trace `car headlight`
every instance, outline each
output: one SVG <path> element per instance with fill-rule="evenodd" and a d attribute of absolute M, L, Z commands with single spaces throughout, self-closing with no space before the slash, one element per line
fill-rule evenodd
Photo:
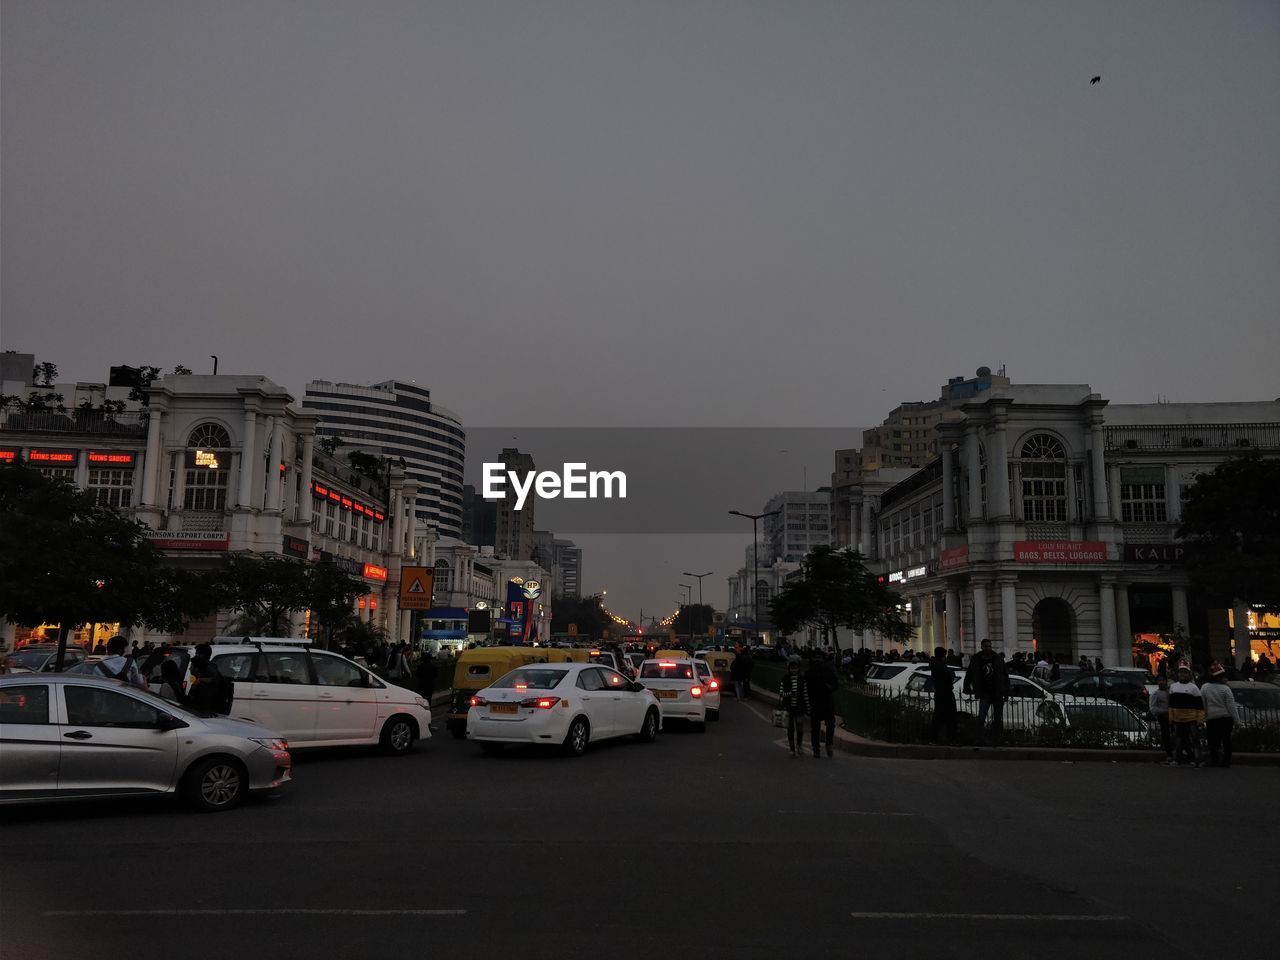
<path fill-rule="evenodd" d="M 270 750 L 277 751 L 288 751 L 288 744 L 286 740 L 282 738 L 248 738 L 252 741 Z"/>
<path fill-rule="evenodd" d="M 424 698 L 420 697 L 415 697 L 415 704 L 423 708 L 429 708 L 429 704 Z"/>

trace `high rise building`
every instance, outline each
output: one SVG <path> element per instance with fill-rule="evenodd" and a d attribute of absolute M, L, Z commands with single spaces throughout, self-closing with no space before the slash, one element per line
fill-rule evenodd
<path fill-rule="evenodd" d="M 779 511 L 778 515 L 764 518 L 760 547 L 762 565 L 767 561 L 781 560 L 785 563 L 799 563 L 815 546 L 831 544 L 830 501 L 830 488 L 822 487 L 815 491 L 789 491 L 777 494 L 765 505 L 764 512 Z"/>
<path fill-rule="evenodd" d="M 315 380 L 306 385 L 304 404 L 320 417 L 317 436 L 340 438 L 340 448 L 361 451 L 396 462 L 403 459 L 407 476 L 418 483 L 416 516 L 445 536 L 461 537 L 463 522 L 463 472 L 465 453 L 465 433 L 457 415 L 432 400 L 430 391 L 414 384 L 393 380 L 366 386 Z"/>
<path fill-rule="evenodd" d="M 465 543 L 480 547 L 494 547 L 496 543 L 496 502 L 487 500 L 480 496 L 473 485 L 468 484 L 463 487 L 462 539 Z"/>
<path fill-rule="evenodd" d="M 515 497 L 509 489 L 506 498 L 496 501 L 496 552 L 501 557 L 514 560 L 531 560 L 533 555 L 536 497 L 528 497 L 520 510 L 515 510 Z M 535 469 L 533 458 L 514 448 L 503 448 L 500 459 L 504 466 L 504 472 L 515 472 L 522 475 L 533 473 Z"/>

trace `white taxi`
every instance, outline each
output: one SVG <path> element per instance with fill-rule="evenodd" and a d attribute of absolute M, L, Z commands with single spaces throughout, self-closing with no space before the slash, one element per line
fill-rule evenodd
<path fill-rule="evenodd" d="M 703 682 L 699 677 L 693 659 L 656 659 L 644 661 L 639 670 L 638 681 L 653 692 L 658 699 L 664 720 L 677 719 L 693 723 L 700 732 L 705 732 L 707 716 L 706 690 Z"/>
<path fill-rule="evenodd" d="M 662 714 L 656 695 L 613 669 L 590 663 L 546 663 L 519 667 L 471 697 L 466 723 L 466 738 L 478 742 L 486 753 L 497 753 L 507 744 L 561 745 L 571 756 L 582 755 L 590 741 L 634 735 L 644 742 L 653 742 L 661 728 Z"/>
<path fill-rule="evenodd" d="M 699 678 L 703 684 L 703 695 L 708 720 L 718 720 L 720 715 L 721 697 L 721 686 L 719 680 L 715 676 L 711 664 L 703 659 L 695 658 L 693 662 Z"/>

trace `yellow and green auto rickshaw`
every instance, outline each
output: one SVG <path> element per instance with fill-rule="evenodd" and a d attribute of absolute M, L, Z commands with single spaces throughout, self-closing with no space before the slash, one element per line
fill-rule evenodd
<path fill-rule="evenodd" d="M 461 651 L 456 662 L 452 685 L 452 695 L 445 726 L 456 739 L 465 739 L 467 717 L 471 697 L 478 691 L 490 685 L 512 670 L 529 663 L 549 662 L 552 648 L 525 646 L 496 646 L 471 648 Z M 561 662 L 564 658 L 558 658 L 553 662 Z"/>

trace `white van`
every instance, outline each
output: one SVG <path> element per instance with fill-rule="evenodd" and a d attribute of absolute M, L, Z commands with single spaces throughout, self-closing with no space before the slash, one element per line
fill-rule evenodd
<path fill-rule="evenodd" d="M 431 712 L 427 701 L 414 691 L 387 683 L 365 668 L 333 652 L 315 649 L 310 641 L 286 638 L 248 637 L 216 637 L 212 642 L 212 658 L 222 675 L 235 681 L 231 716 L 252 721 L 285 737 L 291 748 L 368 744 L 379 745 L 392 754 L 406 754 L 418 739 L 430 737 Z M 184 686 L 190 677 L 189 657 L 184 676 Z M 189 655 L 194 643 L 179 648 Z"/>

